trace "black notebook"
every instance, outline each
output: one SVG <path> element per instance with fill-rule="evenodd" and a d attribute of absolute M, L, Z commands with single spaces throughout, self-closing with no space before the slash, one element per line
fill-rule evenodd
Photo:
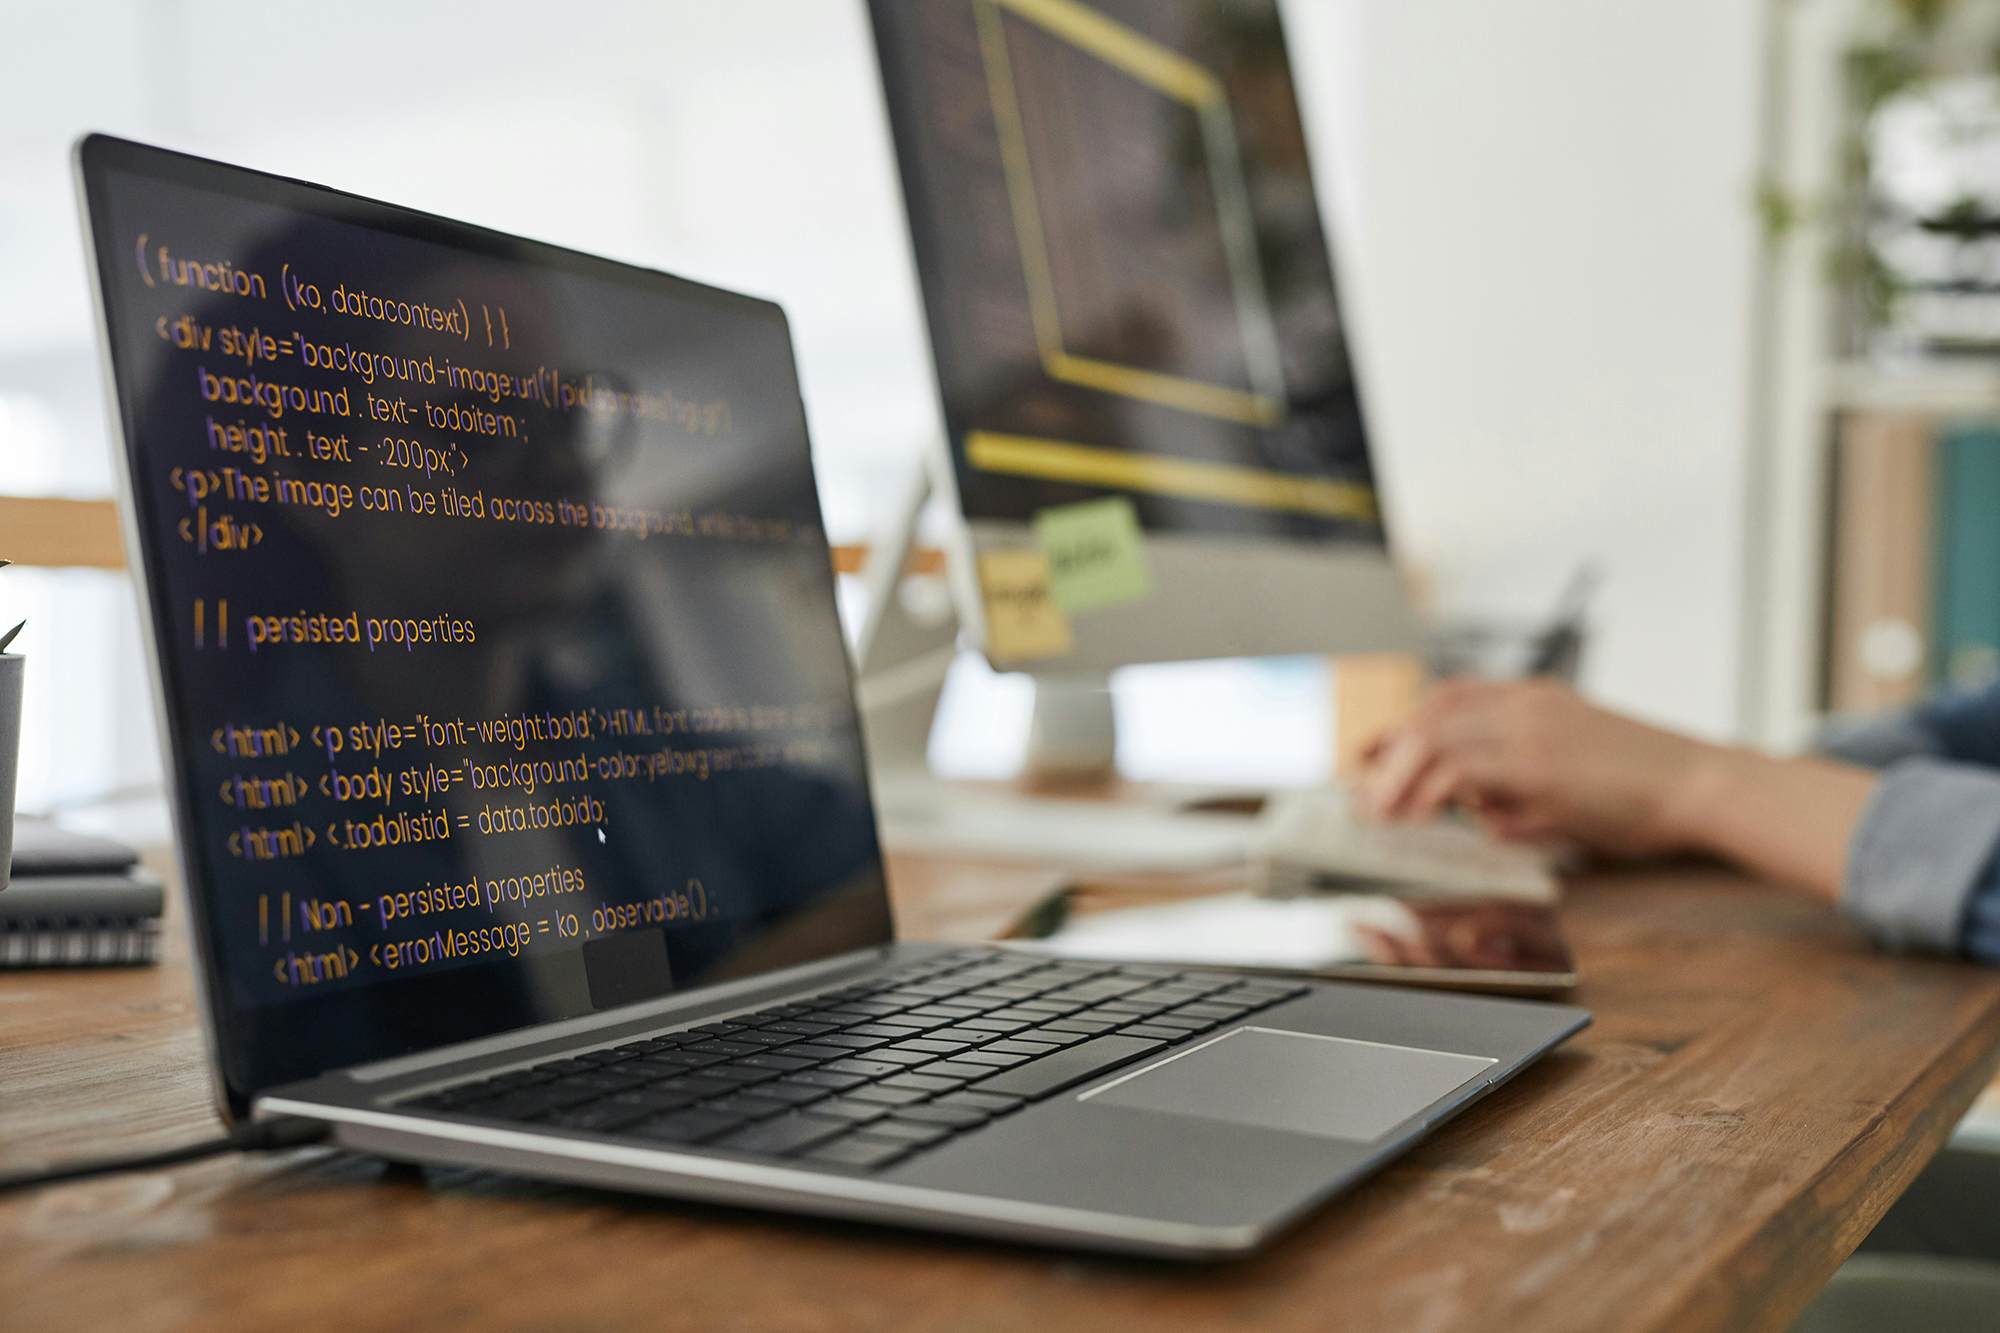
<path fill-rule="evenodd" d="M 136 853 L 114 840 L 77 833 L 39 819 L 19 818 L 16 822 L 9 884 L 0 895 L 0 968 L 144 964 L 157 958 L 159 922 L 165 904 L 161 880 L 139 865 Z"/>

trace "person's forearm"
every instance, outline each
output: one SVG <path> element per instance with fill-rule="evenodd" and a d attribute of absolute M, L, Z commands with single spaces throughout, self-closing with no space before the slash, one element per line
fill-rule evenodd
<path fill-rule="evenodd" d="M 1878 777 L 1868 770 L 1817 758 L 1782 759 L 1747 750 L 1707 746 L 1674 819 L 1689 847 L 1736 862 L 1758 875 L 1796 885 L 1832 901 L 1839 897 L 1850 843 Z"/>

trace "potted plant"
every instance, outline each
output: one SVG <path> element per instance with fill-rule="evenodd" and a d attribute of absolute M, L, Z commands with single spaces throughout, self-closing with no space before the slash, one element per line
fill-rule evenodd
<path fill-rule="evenodd" d="M 23 683 L 25 659 L 8 650 L 23 627 L 24 621 L 0 633 L 0 889 L 5 889 L 11 864 L 17 765 L 21 728 Z M 0 569 L 10 563 L 0 559 Z"/>

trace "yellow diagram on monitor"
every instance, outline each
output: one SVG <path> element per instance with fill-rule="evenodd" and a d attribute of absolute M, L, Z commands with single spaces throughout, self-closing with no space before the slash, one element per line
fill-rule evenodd
<path fill-rule="evenodd" d="M 1025 277 L 1034 333 L 1043 369 L 1053 379 L 1213 417 L 1256 426 L 1276 424 L 1285 410 L 1283 373 L 1256 247 L 1250 206 L 1224 86 L 1208 68 L 1075 0 L 974 0 L 980 45 L 999 137 L 1006 186 Z M 1069 198 L 1110 190 L 1099 164 L 1064 162 L 1061 143 L 1049 134 L 1032 146 L 1002 12 L 1012 15 L 1191 113 L 1199 137 L 1186 169 L 1209 182 L 1236 334 L 1233 356 L 1240 359 L 1245 385 L 1235 385 L 1079 351 L 1062 318 L 1063 299 L 1077 300 L 1077 273 L 1091 271 L 1060 252 L 1052 257 L 1049 229 L 1038 195 L 1037 168 L 1049 177 L 1070 166 Z M 1058 286 L 1067 266 L 1071 290 Z M 1054 114 L 1037 104 L 1029 115 Z"/>

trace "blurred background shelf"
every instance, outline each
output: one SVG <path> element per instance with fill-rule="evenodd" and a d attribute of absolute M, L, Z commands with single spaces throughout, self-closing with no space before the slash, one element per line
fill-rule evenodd
<path fill-rule="evenodd" d="M 125 561 L 117 511 L 113 501 L 0 496 L 0 557 L 25 566 L 123 569 Z"/>

